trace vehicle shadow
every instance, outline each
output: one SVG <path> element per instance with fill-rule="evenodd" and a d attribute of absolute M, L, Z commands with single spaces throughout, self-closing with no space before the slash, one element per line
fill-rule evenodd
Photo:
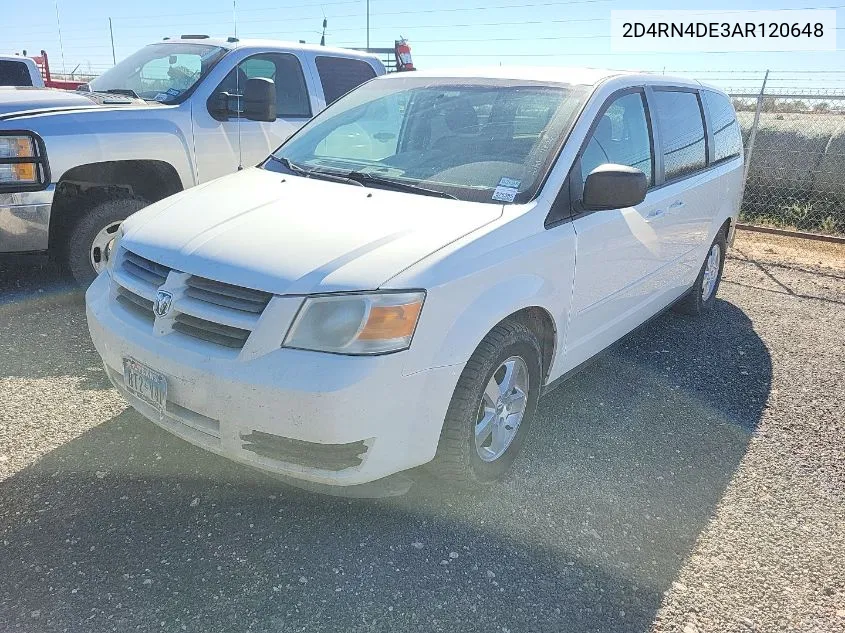
<path fill-rule="evenodd" d="M 129 410 L 45 455 L 42 459 L 0 483 L 0 515 L 2 519 L 0 621 L 17 631 L 75 630 L 256 631 L 647 631 L 677 573 L 713 514 L 743 455 L 765 407 L 773 371 L 768 352 L 741 309 L 720 300 L 711 319 L 695 320 L 668 314 L 640 330 L 587 370 L 542 400 L 532 437 L 508 480 L 482 492 L 458 492 L 422 475 L 407 496 L 380 500 L 351 500 L 316 495 L 283 486 L 275 480 L 199 450 L 167 434 Z"/>

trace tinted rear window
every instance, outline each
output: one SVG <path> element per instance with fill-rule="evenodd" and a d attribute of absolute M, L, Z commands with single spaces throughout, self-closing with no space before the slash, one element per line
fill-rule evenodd
<path fill-rule="evenodd" d="M 713 92 L 703 91 L 702 94 L 711 122 L 714 140 L 713 162 L 737 156 L 742 153 L 742 139 L 734 108 L 726 96 Z"/>
<path fill-rule="evenodd" d="M 0 60 L 0 86 L 31 86 L 32 83 L 29 71 L 25 63 L 16 61 Z"/>
<path fill-rule="evenodd" d="M 320 56 L 316 57 L 316 64 L 325 96 L 326 104 L 329 104 L 361 84 L 376 76 L 374 69 L 366 62 L 354 59 Z"/>
<path fill-rule="evenodd" d="M 706 150 L 704 126 L 697 94 L 690 92 L 658 90 L 654 92 L 656 106 L 658 127 L 663 151 L 665 177 L 667 181 L 682 177 L 706 167 Z"/>

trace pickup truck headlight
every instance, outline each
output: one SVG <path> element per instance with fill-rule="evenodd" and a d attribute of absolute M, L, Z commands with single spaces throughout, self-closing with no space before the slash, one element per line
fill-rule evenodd
<path fill-rule="evenodd" d="M 420 291 L 407 292 L 389 292 L 369 294 L 341 294 L 310 297 L 306 299 L 284 341 L 284 347 L 354 355 L 372 355 L 400 351 L 409 348 L 426 294 Z"/>
<path fill-rule="evenodd" d="M 40 137 L 30 132 L 0 132 L 0 191 L 22 191 L 43 189 L 49 182 L 49 173 L 46 160 L 44 144 Z"/>

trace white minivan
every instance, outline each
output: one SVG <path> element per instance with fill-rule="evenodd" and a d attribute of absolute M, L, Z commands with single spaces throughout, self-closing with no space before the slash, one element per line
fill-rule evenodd
<path fill-rule="evenodd" d="M 743 150 L 734 109 L 724 92 L 684 79 L 583 69 L 497 69 L 421 72 L 375 78 L 343 97 L 302 128 L 262 164 L 169 197 L 130 216 L 108 248 L 108 264 L 86 293 L 90 333 L 112 382 L 132 406 L 155 423 L 191 443 L 240 462 L 301 480 L 343 486 L 368 482 L 423 464 L 450 481 L 471 484 L 493 481 L 505 473 L 524 444 L 541 395 L 624 335 L 671 305 L 696 315 L 712 309 L 743 192 Z"/>

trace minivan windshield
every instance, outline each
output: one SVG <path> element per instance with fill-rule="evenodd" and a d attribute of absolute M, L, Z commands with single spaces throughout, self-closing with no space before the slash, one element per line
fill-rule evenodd
<path fill-rule="evenodd" d="M 506 79 L 446 78 L 408 76 L 371 80 L 335 102 L 275 152 L 263 168 L 314 177 L 341 176 L 368 186 L 489 203 L 522 202 L 531 199 L 544 180 L 590 89 L 584 86 Z"/>
<path fill-rule="evenodd" d="M 181 95 L 192 88 L 217 62 L 227 50 L 219 46 L 188 43 L 169 43 L 165 42 L 146 46 L 122 61 L 89 83 L 91 91 L 123 94 L 166 103 L 179 101 Z"/>

